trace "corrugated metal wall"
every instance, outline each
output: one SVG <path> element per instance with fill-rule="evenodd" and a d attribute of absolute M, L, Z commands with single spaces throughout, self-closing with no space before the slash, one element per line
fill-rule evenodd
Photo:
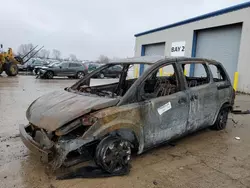
<path fill-rule="evenodd" d="M 228 73 L 231 79 L 232 82 L 234 77 L 234 72 L 238 71 L 237 70 L 240 43 L 242 27 L 242 24 L 233 24 L 235 25 L 226 26 L 215 28 L 198 31 L 197 35 L 196 56 L 196 57 L 200 57 L 217 60 L 223 64 L 227 70 Z M 201 71 L 199 67 L 197 66 L 196 65 L 194 74 L 199 76 L 200 71 Z"/>

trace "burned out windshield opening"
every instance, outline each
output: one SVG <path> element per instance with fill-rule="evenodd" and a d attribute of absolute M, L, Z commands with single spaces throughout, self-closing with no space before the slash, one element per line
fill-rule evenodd
<path fill-rule="evenodd" d="M 136 64 L 127 64 L 118 63 L 116 64 L 107 64 L 97 69 L 92 72 L 82 81 L 76 85 L 74 91 L 78 92 L 79 94 L 86 95 L 94 95 L 104 97 L 116 98 L 124 96 L 124 95 L 138 78 L 138 70 L 139 66 Z M 74 86 L 70 87 L 74 89 Z"/>

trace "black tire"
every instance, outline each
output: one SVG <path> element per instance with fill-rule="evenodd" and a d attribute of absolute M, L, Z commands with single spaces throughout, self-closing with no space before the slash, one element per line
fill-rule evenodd
<path fill-rule="evenodd" d="M 84 78 L 85 74 L 83 71 L 79 71 L 78 73 L 77 71 L 76 78 L 80 79 Z"/>
<path fill-rule="evenodd" d="M 7 62 L 9 63 L 5 63 L 5 73 L 9 76 L 16 76 L 18 73 L 18 68 L 16 64 L 11 62 Z"/>
<path fill-rule="evenodd" d="M 221 130 L 225 129 L 225 128 L 227 124 L 228 116 L 229 112 L 229 108 L 222 108 L 219 113 L 216 120 L 214 125 L 211 128 L 215 130 Z"/>
<path fill-rule="evenodd" d="M 97 165 L 101 167 L 104 170 L 110 173 L 118 173 L 123 171 L 128 167 L 131 160 L 131 146 L 132 146 L 130 142 L 118 137 L 108 136 L 103 139 L 98 145 L 96 149 L 95 157 L 95 161 Z"/>
<path fill-rule="evenodd" d="M 54 75 L 55 74 L 51 71 L 47 71 L 45 77 L 48 79 L 53 79 Z"/>

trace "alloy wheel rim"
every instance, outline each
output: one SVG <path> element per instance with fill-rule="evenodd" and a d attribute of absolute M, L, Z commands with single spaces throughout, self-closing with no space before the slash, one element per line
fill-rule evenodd
<path fill-rule="evenodd" d="M 48 72 L 48 77 L 51 78 L 53 77 L 51 76 L 53 76 L 51 72 Z"/>
<path fill-rule="evenodd" d="M 78 72 L 78 78 L 80 78 L 80 79 L 84 77 L 84 75 L 81 71 L 79 74 Z"/>
<path fill-rule="evenodd" d="M 118 141 L 111 143 L 105 150 L 102 159 L 104 167 L 109 171 L 117 171 L 121 169 L 126 165 L 128 164 L 131 158 L 131 150 L 130 143 L 129 143 L 126 141 Z"/>

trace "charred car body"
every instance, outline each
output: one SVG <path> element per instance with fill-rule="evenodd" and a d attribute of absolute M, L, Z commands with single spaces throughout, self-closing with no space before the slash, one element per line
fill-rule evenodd
<path fill-rule="evenodd" d="M 234 103 L 234 92 L 227 74 L 222 65 L 218 62 L 205 59 L 187 58 L 143 57 L 122 60 L 105 65 L 92 72 L 72 86 L 62 91 L 57 91 L 38 98 L 29 107 L 26 115 L 29 122 L 28 126 L 20 126 L 21 137 L 25 145 L 32 151 L 40 156 L 42 160 L 52 164 L 55 168 L 63 165 L 68 166 L 87 159 L 94 159 L 97 165 L 109 172 L 116 172 L 127 166 L 130 160 L 131 152 L 135 151 L 139 154 L 146 150 L 163 143 L 190 133 L 202 128 L 209 127 L 219 130 L 224 129 L 226 125 L 228 114 Z M 122 66 L 123 70 L 119 79 L 116 83 L 96 86 L 90 86 L 90 79 L 104 70 L 116 65 Z M 140 77 L 131 79 L 127 78 L 128 69 L 135 64 L 150 65 Z M 203 68 L 204 72 L 191 77 L 184 74 L 192 63 Z"/>

